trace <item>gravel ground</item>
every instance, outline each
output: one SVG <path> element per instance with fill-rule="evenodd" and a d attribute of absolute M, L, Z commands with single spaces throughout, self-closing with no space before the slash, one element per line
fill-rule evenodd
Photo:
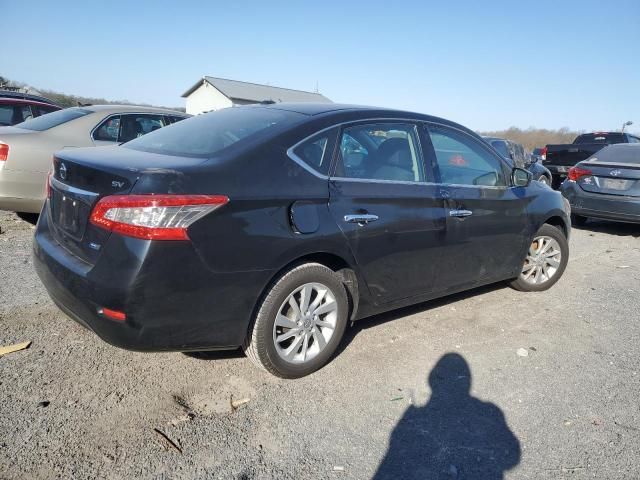
<path fill-rule="evenodd" d="M 59 312 L 50 301 L 32 269 L 30 249 L 33 226 L 14 215 L 0 211 L 0 345 L 32 340 L 31 348 L 0 357 L 0 478 L 172 478 L 289 479 L 445 478 L 618 479 L 640 478 L 640 359 L 640 226 L 593 223 L 573 232 L 571 259 L 563 279 L 548 292 L 527 295 L 499 285 L 367 319 L 349 330 L 339 355 L 326 368 L 302 380 L 285 381 L 263 374 L 238 352 L 198 355 L 133 353 L 109 346 Z M 234 410 L 230 401 L 250 399 Z"/>

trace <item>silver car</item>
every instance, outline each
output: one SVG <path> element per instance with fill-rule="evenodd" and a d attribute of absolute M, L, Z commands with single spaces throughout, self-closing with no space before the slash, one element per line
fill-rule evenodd
<path fill-rule="evenodd" d="M 56 151 L 70 148 L 113 145 L 123 143 L 188 117 L 189 115 L 176 111 L 138 106 L 107 105 L 67 108 L 32 119 L 10 127 L 0 127 L 0 209 L 22 212 L 40 213 L 46 194 L 46 178 L 51 166 L 52 156 Z"/>

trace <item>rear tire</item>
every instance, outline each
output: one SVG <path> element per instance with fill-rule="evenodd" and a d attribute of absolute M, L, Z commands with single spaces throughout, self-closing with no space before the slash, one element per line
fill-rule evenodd
<path fill-rule="evenodd" d="M 571 219 L 572 225 L 574 225 L 580 227 L 585 225 L 587 221 L 587 217 L 579 215 L 573 214 L 571 215 Z"/>
<path fill-rule="evenodd" d="M 326 365 L 335 352 L 343 336 L 347 324 L 349 303 L 346 289 L 339 276 L 334 271 L 318 263 L 307 263 L 298 266 L 285 273 L 270 286 L 262 300 L 243 347 L 244 352 L 253 363 L 272 374 L 282 378 L 297 378 L 305 376 Z"/>
<path fill-rule="evenodd" d="M 567 240 L 561 229 L 545 223 L 535 234 L 523 265 L 522 271 L 518 277 L 510 283 L 511 287 L 520 291 L 543 291 L 548 289 L 560 279 L 567 265 L 569 254 L 569 248 Z"/>

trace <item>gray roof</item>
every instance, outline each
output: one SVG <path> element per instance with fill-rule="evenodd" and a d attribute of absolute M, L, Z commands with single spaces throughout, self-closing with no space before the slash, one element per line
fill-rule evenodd
<path fill-rule="evenodd" d="M 220 78 L 205 76 L 181 96 L 184 97 L 188 96 L 205 82 L 210 84 L 231 100 L 242 100 L 256 102 L 268 101 L 281 102 L 303 102 L 326 103 L 333 103 L 329 99 L 318 93 L 290 89 L 258 84 Z"/>

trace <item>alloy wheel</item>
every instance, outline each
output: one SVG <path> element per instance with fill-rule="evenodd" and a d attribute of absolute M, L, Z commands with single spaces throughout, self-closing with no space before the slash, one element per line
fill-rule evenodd
<path fill-rule="evenodd" d="M 320 283 L 306 283 L 295 290 L 287 297 L 278 310 L 273 329 L 273 339 L 276 351 L 281 358 L 288 362 L 297 364 L 304 363 L 312 359 L 325 349 L 334 333 L 338 316 L 338 305 L 334 294 L 329 287 Z"/>
<path fill-rule="evenodd" d="M 559 243 L 554 239 L 548 236 L 539 236 L 534 239 L 529 249 L 520 277 L 526 282 L 532 284 L 541 284 L 550 280 L 556 273 L 561 264 L 562 255 Z"/>

